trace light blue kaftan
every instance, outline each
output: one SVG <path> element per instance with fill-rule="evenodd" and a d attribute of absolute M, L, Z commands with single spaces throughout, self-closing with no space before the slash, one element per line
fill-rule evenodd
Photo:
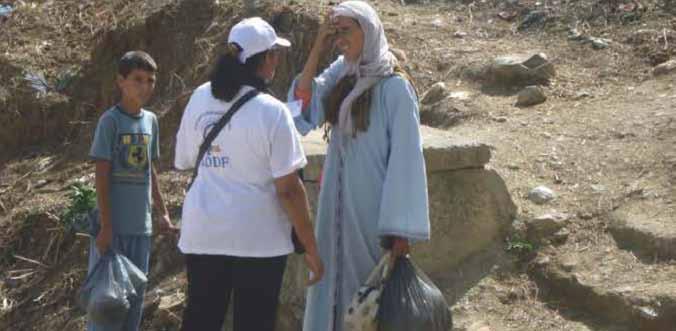
<path fill-rule="evenodd" d="M 375 266 L 383 253 L 380 247 L 380 237 L 387 235 L 405 237 L 412 241 L 428 240 L 430 235 L 426 174 L 419 123 L 417 97 L 410 83 L 396 74 L 382 80 L 373 87 L 369 126 L 367 132 L 359 132 L 356 137 L 345 136 L 337 129 L 332 130 L 324 167 L 315 226 L 320 255 L 327 271 L 322 281 L 308 290 L 303 331 L 342 331 L 343 310 L 349 305 L 353 295 Z M 337 83 L 344 64 L 341 57 L 320 75 L 314 79 L 311 105 L 301 115 L 295 118 L 296 127 L 302 135 L 324 123 L 324 99 Z M 294 83 L 288 96 L 293 99 Z"/>

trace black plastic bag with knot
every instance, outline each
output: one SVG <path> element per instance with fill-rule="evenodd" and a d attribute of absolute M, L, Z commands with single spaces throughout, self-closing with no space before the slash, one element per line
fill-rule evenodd
<path fill-rule="evenodd" d="M 383 287 L 377 317 L 379 331 L 445 331 L 452 330 L 452 316 L 448 305 L 442 293 L 432 281 L 407 257 L 401 257 L 396 260 L 393 268 Z"/>

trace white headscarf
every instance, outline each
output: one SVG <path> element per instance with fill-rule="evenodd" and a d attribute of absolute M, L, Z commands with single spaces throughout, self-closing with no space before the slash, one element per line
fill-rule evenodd
<path fill-rule="evenodd" d="M 353 128 L 351 112 L 351 106 L 356 98 L 372 87 L 381 79 L 392 74 L 397 62 L 396 58 L 389 50 L 389 46 L 385 35 L 383 26 L 375 10 L 368 3 L 361 1 L 345 1 L 334 7 L 332 18 L 341 17 L 348 17 L 356 20 L 359 24 L 364 35 L 364 40 L 362 52 L 357 62 L 350 62 L 346 61 L 344 70 L 340 77 L 355 75 L 356 82 L 354 87 L 341 103 L 339 110 L 339 129 L 350 136 L 353 132 Z"/>

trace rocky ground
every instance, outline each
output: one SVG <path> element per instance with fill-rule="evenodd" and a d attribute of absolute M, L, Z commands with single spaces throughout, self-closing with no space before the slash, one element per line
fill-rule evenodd
<path fill-rule="evenodd" d="M 676 215 L 674 187 L 676 160 L 676 70 L 671 58 L 676 44 L 676 19 L 667 1 L 456 1 L 391 1 L 372 1 L 380 12 L 392 45 L 406 54 L 406 64 L 425 103 L 420 113 L 424 123 L 492 146 L 493 156 L 490 164 L 505 181 L 520 212 L 511 234 L 497 245 L 504 247 L 488 275 L 465 286 L 457 286 L 458 279 L 474 270 L 454 270 L 434 278 L 452 303 L 456 331 L 527 330 L 676 331 L 676 264 Z M 150 6 L 141 1 L 108 1 L 86 4 L 67 1 L 0 1 L 17 9 L 0 21 L 0 74 L 13 78 L 0 83 L 0 121 L 4 128 L 0 191 L 0 329 L 25 330 L 76 330 L 84 321 L 73 300 L 85 269 L 86 237 L 72 234 L 60 220 L 70 183 L 92 181 L 92 167 L 82 161 L 94 121 L 102 106 L 114 98 L 105 82 L 110 73 L 101 67 L 126 47 L 143 47 L 155 52 L 178 52 L 169 38 L 157 37 L 157 31 L 170 31 L 188 46 L 159 65 L 166 70 L 152 108 L 162 114 L 167 138 L 177 123 L 173 109 L 180 108 L 191 88 L 201 79 L 225 27 L 245 13 L 243 7 L 220 0 L 204 8 L 206 2 L 166 1 Z M 151 275 L 155 275 L 148 298 L 146 325 L 151 330 L 174 330 L 179 323 L 185 283 L 171 239 L 158 237 Z M 281 29 L 301 25 L 312 32 L 323 2 L 286 1 L 288 9 L 278 3 L 263 10 Z M 546 54 L 545 67 L 507 78 L 494 66 L 496 58 L 518 54 L 532 55 Z M 173 210 L 178 212 L 187 175 L 170 171 L 167 155 L 161 181 Z M 290 54 L 279 90 L 298 67 L 311 41 L 311 34 L 290 29 L 299 47 Z M 25 72 L 41 72 L 49 88 L 37 99 L 35 88 L 24 82 Z M 517 101 L 525 85 L 537 85 L 534 105 Z M 554 195 L 535 197 L 530 192 L 543 185 Z M 181 19 L 189 9 L 198 20 Z"/>

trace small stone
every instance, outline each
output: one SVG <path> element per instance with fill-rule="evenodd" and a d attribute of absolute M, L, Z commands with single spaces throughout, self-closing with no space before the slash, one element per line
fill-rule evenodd
<path fill-rule="evenodd" d="M 532 219 L 527 222 L 528 232 L 528 239 L 535 242 L 541 242 L 545 239 L 553 235 L 565 227 L 570 217 L 569 215 L 562 213 L 555 212 L 542 215 Z"/>
<path fill-rule="evenodd" d="M 547 98 L 544 93 L 544 92 L 540 87 L 536 86 L 528 86 L 522 90 L 518 95 L 516 105 L 518 107 L 526 107 L 536 105 L 545 102 Z"/>
<path fill-rule="evenodd" d="M 669 74 L 675 71 L 676 69 L 676 59 L 668 61 L 656 66 L 653 70 L 653 75 L 657 76 Z"/>
<path fill-rule="evenodd" d="M 604 49 L 609 47 L 609 44 L 610 40 L 601 38 L 590 37 L 589 39 L 594 49 Z"/>
<path fill-rule="evenodd" d="M 589 98 L 592 97 L 592 94 L 588 92 L 584 91 L 583 91 L 576 93 L 575 99 L 577 100 L 585 98 Z"/>
<path fill-rule="evenodd" d="M 569 220 L 571 218 L 569 214 L 562 213 L 558 212 L 554 212 L 545 214 L 539 216 L 534 219 L 535 220 L 540 222 L 547 221 L 561 222 Z"/>
<path fill-rule="evenodd" d="M 44 179 L 40 179 L 42 180 L 39 180 L 35 183 L 34 188 L 40 188 L 48 184 L 48 181 Z"/>
<path fill-rule="evenodd" d="M 468 100 L 470 99 L 471 93 L 466 91 L 453 91 L 455 92 L 451 92 L 449 96 L 450 98 L 463 101 Z"/>
<path fill-rule="evenodd" d="M 492 120 L 499 123 L 504 123 L 508 121 L 507 117 L 501 116 L 499 117 L 493 117 Z"/>
<path fill-rule="evenodd" d="M 568 272 L 571 272 L 575 267 L 578 263 L 575 259 L 569 258 L 562 261 L 561 265 L 564 270 Z"/>
<path fill-rule="evenodd" d="M 533 26 L 538 26 L 543 25 L 547 18 L 547 12 L 540 10 L 536 10 L 528 13 L 524 18 L 522 22 L 518 25 L 517 30 L 522 31 L 529 28 Z"/>
<path fill-rule="evenodd" d="M 584 37 L 577 29 L 573 28 L 574 29 L 569 30 L 568 37 L 569 40 L 578 41 L 579 41 L 585 38 Z"/>
<path fill-rule="evenodd" d="M 491 83 L 506 86 L 525 86 L 548 83 L 556 74 L 555 66 L 548 60 L 547 54 L 541 53 L 531 53 L 529 54 L 514 54 L 497 57 L 493 61 L 488 67 L 484 69 L 482 75 L 484 80 Z"/>
<path fill-rule="evenodd" d="M 421 100 L 421 104 L 433 104 L 438 102 L 442 100 L 447 97 L 449 93 L 444 82 L 438 82 L 433 84 L 427 92 L 425 92 Z"/>
<path fill-rule="evenodd" d="M 579 214 L 578 212 L 578 217 L 583 220 L 589 220 L 593 218 L 593 214 L 589 212 L 580 212 Z"/>
<path fill-rule="evenodd" d="M 570 234 L 570 232 L 567 228 L 563 228 L 553 234 L 553 241 L 558 244 L 562 244 L 566 242 Z"/>
<path fill-rule="evenodd" d="M 538 186 L 531 191 L 528 195 L 528 199 L 537 204 L 544 204 L 556 198 L 556 194 L 550 189 L 544 186 Z"/>
<path fill-rule="evenodd" d="M 551 263 L 551 259 L 549 256 L 545 255 L 542 255 L 538 256 L 534 262 L 535 262 L 535 264 L 541 267 L 543 267 L 548 265 Z"/>
<path fill-rule="evenodd" d="M 467 331 L 493 331 L 486 323 L 482 321 L 477 321 L 479 322 L 475 322 L 467 327 L 466 330 Z"/>
<path fill-rule="evenodd" d="M 431 25 L 435 27 L 440 28 L 444 27 L 444 23 L 442 19 L 438 18 L 431 22 Z"/>
<path fill-rule="evenodd" d="M 605 186 L 598 184 L 593 184 L 592 186 L 591 184 L 591 188 L 594 192 L 598 193 L 603 192 L 607 190 Z"/>
<path fill-rule="evenodd" d="M 650 307 L 640 307 L 639 309 L 640 313 L 644 318 L 652 320 L 656 319 L 659 315 L 657 311 L 654 308 Z"/>
<path fill-rule="evenodd" d="M 465 32 L 461 31 L 457 31 L 454 33 L 454 37 L 458 39 L 462 39 L 466 37 L 468 34 Z"/>

